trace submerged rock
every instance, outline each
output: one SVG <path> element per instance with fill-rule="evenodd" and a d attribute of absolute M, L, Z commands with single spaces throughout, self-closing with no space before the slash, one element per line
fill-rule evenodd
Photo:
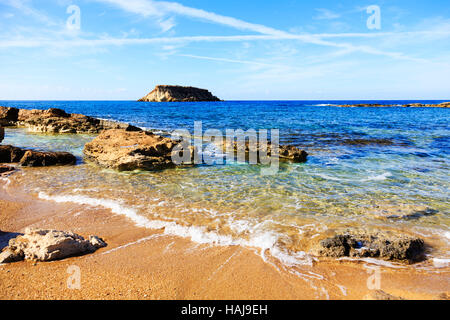
<path fill-rule="evenodd" d="M 46 166 L 67 165 L 72 165 L 76 163 L 76 157 L 70 153 L 66 152 L 39 152 L 28 150 L 30 151 L 26 151 L 19 163 L 21 166 L 28 167 L 41 167 Z"/>
<path fill-rule="evenodd" d="M 8 145 L 0 146 L 0 163 L 19 163 L 19 165 L 26 167 L 40 167 L 44 166 L 67 165 L 71 165 L 76 163 L 76 157 L 68 152 L 42 152 L 30 150 L 23 149 Z"/>
<path fill-rule="evenodd" d="M 138 169 L 147 170 L 158 170 L 177 167 L 172 160 L 172 154 L 177 151 L 173 150 L 180 142 L 154 134 L 150 132 L 128 132 L 124 130 L 109 130 L 103 132 L 91 142 L 86 144 L 84 148 L 84 153 L 87 159 L 95 162 L 101 166 L 122 171 L 130 171 Z M 195 149 L 191 146 L 189 149 L 190 154 L 188 158 L 192 160 L 194 156 Z"/>
<path fill-rule="evenodd" d="M 8 174 L 16 170 L 15 167 L 4 165 L 0 165 L 0 176 L 5 175 L 3 174 Z M 1 231 L 0 233 L 1 235 Z"/>
<path fill-rule="evenodd" d="M 342 234 L 320 241 L 317 252 L 320 256 L 335 257 L 349 257 L 362 258 L 366 257 L 379 258 L 387 260 L 393 260 L 415 262 L 423 259 L 425 251 L 425 244 L 422 239 L 414 237 L 398 235 L 392 235 L 380 232 L 373 234 Z"/>
<path fill-rule="evenodd" d="M 144 102 L 193 102 L 210 101 L 212 102 L 221 100 L 213 95 L 206 89 L 201 89 L 193 87 L 174 86 L 164 85 L 157 85 L 154 90 L 144 97 L 137 101 Z"/>
<path fill-rule="evenodd" d="M 303 163 L 307 161 L 308 153 L 292 145 L 279 145 L 279 159 L 283 161 L 284 160 L 291 161 L 297 163 Z M 269 157 L 272 155 L 272 144 L 268 141 L 266 153 L 266 146 L 257 143 L 252 147 L 248 141 L 246 141 L 245 146 L 245 155 L 246 161 L 249 161 L 250 155 L 249 157 L 250 152 L 254 152 L 254 153 L 259 155 L 259 152 L 261 152 Z M 235 157 L 238 152 L 238 148 L 243 148 L 236 140 L 232 144 L 227 146 L 226 144 L 222 145 L 223 151 L 234 150 Z M 257 162 L 259 163 L 263 160 L 258 157 Z M 220 141 L 218 144 L 220 145 Z"/>
<path fill-rule="evenodd" d="M 98 249 L 108 245 L 103 240 L 95 236 L 91 236 L 87 240 L 77 234 L 70 232 L 52 230 L 32 229 L 27 229 L 24 235 L 19 236 L 9 241 L 9 245 L 0 255 L 0 263 L 9 263 L 24 260 L 50 261 L 62 259 L 67 257 L 90 253 L 94 252 Z"/>

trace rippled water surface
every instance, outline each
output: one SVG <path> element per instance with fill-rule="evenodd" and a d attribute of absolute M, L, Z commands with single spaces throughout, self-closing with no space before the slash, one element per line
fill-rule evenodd
<path fill-rule="evenodd" d="M 166 133 L 179 128 L 193 130 L 194 121 L 202 121 L 204 129 L 279 129 L 281 142 L 304 148 L 310 155 L 306 164 L 282 163 L 278 174 L 271 176 L 261 175 L 261 167 L 240 163 L 168 170 L 161 172 L 138 172 L 122 173 L 101 169 L 82 160 L 83 145 L 95 137 L 87 135 L 45 135 L 31 134 L 22 129 L 8 129 L 5 143 L 36 149 L 73 152 L 79 159 L 77 166 L 39 169 L 26 169 L 11 179 L 44 198 L 92 204 L 102 204 L 119 213 L 127 214 L 140 223 L 155 227 L 165 226 L 171 232 L 190 237 L 199 242 L 235 243 L 270 249 L 302 260 L 300 253 L 307 250 L 313 239 L 336 230 L 359 227 L 373 229 L 386 228 L 419 234 L 440 244 L 433 255 L 449 259 L 450 217 L 449 191 L 450 187 L 450 110 L 438 108 L 341 108 L 327 105 L 332 101 L 315 101 L 311 102 L 240 102 L 161 104 L 129 102 L 0 102 L 0 105 L 39 109 L 58 107 L 70 112 L 117 120 Z M 384 101 L 387 104 L 407 102 Z M 338 103 L 359 103 L 346 101 Z"/>

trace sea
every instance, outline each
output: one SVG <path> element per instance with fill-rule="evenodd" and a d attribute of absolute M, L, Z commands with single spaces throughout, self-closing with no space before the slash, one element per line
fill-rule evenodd
<path fill-rule="evenodd" d="M 241 130 L 279 129 L 280 144 L 290 144 L 307 151 L 309 155 L 306 163 L 281 162 L 276 174 L 262 174 L 262 165 L 232 161 L 157 171 L 120 172 L 102 168 L 83 159 L 83 146 L 96 135 L 48 134 L 29 133 L 26 129 L 7 128 L 4 144 L 49 151 L 69 151 L 78 157 L 77 166 L 38 168 L 23 168 L 20 172 L 7 178 L 31 194 L 49 201 L 79 203 L 81 208 L 109 208 L 116 214 L 125 215 L 139 226 L 164 230 L 167 234 L 188 238 L 197 243 L 218 246 L 238 245 L 254 249 L 265 259 L 271 257 L 286 265 L 311 264 L 315 259 L 311 252 L 320 239 L 339 233 L 357 230 L 393 232 L 419 236 L 432 246 L 427 253 L 430 262 L 427 267 L 440 269 L 450 264 L 450 108 L 405 108 L 400 105 L 417 102 L 433 104 L 445 101 L 397 101 L 240 101 L 185 103 L 155 103 L 124 101 L 0 101 L 0 105 L 28 109 L 60 108 L 70 112 L 128 123 L 168 136 L 175 130 L 186 129 L 193 133 L 195 122 L 201 122 L 203 130 L 215 129 L 225 133 L 226 129 Z M 395 105 L 399 107 L 347 108 L 336 105 L 361 103 Z M 204 145 L 203 153 L 221 157 L 208 145 Z"/>

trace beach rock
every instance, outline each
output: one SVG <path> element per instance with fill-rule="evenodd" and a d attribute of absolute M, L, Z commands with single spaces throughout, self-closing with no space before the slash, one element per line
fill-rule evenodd
<path fill-rule="evenodd" d="M 15 163 L 20 161 L 24 155 L 26 151 L 20 148 L 9 145 L 0 145 L 0 163 Z"/>
<path fill-rule="evenodd" d="M 340 234 L 330 238 L 320 241 L 317 251 L 318 255 L 329 257 L 347 257 L 362 258 L 366 257 L 379 258 L 387 260 L 391 260 L 415 262 L 423 259 L 425 251 L 425 244 L 422 239 L 408 236 L 394 235 L 379 232 L 374 234 L 368 234 L 364 233 L 358 234 Z"/>
<path fill-rule="evenodd" d="M 176 86 L 162 85 L 157 85 L 154 90 L 144 97 L 137 101 L 146 102 L 189 102 L 212 101 L 221 101 L 220 99 L 212 95 L 208 90 L 191 87 Z"/>
<path fill-rule="evenodd" d="M 28 150 L 30 151 L 26 151 L 24 155 L 20 161 L 19 164 L 24 167 L 42 167 L 46 166 L 69 165 L 74 165 L 76 162 L 76 157 L 68 152 L 39 152 Z"/>
<path fill-rule="evenodd" d="M 39 167 L 46 166 L 67 165 L 71 165 L 76 163 L 76 157 L 70 153 L 64 152 L 42 152 L 30 150 L 23 149 L 13 146 L 8 145 L 4 146 L 0 146 L 0 163 L 19 163 L 19 165 L 26 167 Z"/>
<path fill-rule="evenodd" d="M 4 128 L 0 126 L 0 143 L 4 140 L 5 132 Z"/>
<path fill-rule="evenodd" d="M 71 134 L 81 133 L 96 134 L 104 130 L 113 129 L 123 129 L 127 131 L 141 131 L 141 129 L 137 127 L 128 124 L 105 120 L 98 119 L 80 114 L 69 114 L 60 109 L 51 108 L 47 110 L 27 110 L 21 109 L 18 114 L 17 125 L 19 126 L 26 127 L 29 131 L 43 133 L 73 133 Z"/>
<path fill-rule="evenodd" d="M 0 176 L 6 173 L 9 173 L 15 171 L 15 167 L 4 165 L 0 165 Z"/>
<path fill-rule="evenodd" d="M 101 166 L 114 169 L 121 171 L 130 171 L 138 169 L 145 170 L 158 170 L 177 167 L 172 160 L 172 154 L 177 151 L 175 148 L 180 142 L 154 134 L 150 132 L 128 132 L 124 130 L 109 130 L 103 132 L 91 142 L 86 144 L 84 148 L 84 153 L 87 159 L 95 162 Z M 193 160 L 195 149 L 191 146 L 189 149 L 190 154 L 189 158 Z"/>
<path fill-rule="evenodd" d="M 303 163 L 307 161 L 308 153 L 292 145 L 279 145 L 279 159 L 283 161 L 291 161 L 297 163 Z M 250 161 L 250 152 L 255 152 L 258 156 L 257 162 L 260 163 L 262 159 L 259 158 L 259 152 L 261 151 L 268 156 L 272 156 L 272 144 L 269 142 L 267 143 L 267 153 L 265 153 L 266 149 L 266 146 L 256 143 L 253 147 L 247 140 L 245 144 L 245 153 L 246 161 Z M 241 145 L 236 141 L 232 141 L 231 144 L 223 144 L 220 141 L 216 143 L 220 146 L 222 145 L 223 151 L 226 152 L 229 150 L 234 150 L 235 157 L 238 153 L 238 149 Z"/>
<path fill-rule="evenodd" d="M 37 229 L 27 229 L 24 235 L 19 236 L 9 241 L 9 246 L 4 250 L 0 256 L 0 263 L 8 263 L 23 260 L 47 261 L 58 260 L 68 257 L 80 255 L 94 252 L 98 249 L 108 245 L 103 240 L 94 236 L 90 236 L 88 240 L 74 233 L 62 231 Z"/>
<path fill-rule="evenodd" d="M 10 126 L 14 125 L 18 118 L 19 109 L 15 108 L 7 107 L 0 106 L 0 126 Z"/>

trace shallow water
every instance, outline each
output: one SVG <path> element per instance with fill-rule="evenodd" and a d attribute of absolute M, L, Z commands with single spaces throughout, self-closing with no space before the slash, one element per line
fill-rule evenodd
<path fill-rule="evenodd" d="M 117 213 L 127 215 L 139 224 L 157 228 L 166 227 L 166 232 L 189 237 L 198 242 L 226 244 L 238 244 L 265 249 L 287 263 L 310 263 L 309 258 L 303 254 L 318 239 L 335 231 L 348 228 L 389 229 L 421 235 L 436 245 L 432 256 L 444 260 L 450 258 L 449 246 L 450 220 L 449 188 L 450 110 L 437 108 L 340 108 L 326 105 L 331 101 L 315 102 L 235 102 L 174 104 L 162 104 L 127 102 L 0 102 L 0 105 L 33 108 L 60 107 L 67 111 L 127 122 L 143 127 L 169 132 L 175 129 L 193 129 L 194 121 L 203 121 L 203 129 L 279 129 L 281 143 L 289 143 L 306 149 L 310 155 L 306 164 L 282 163 L 278 174 L 270 176 L 261 175 L 261 166 L 237 163 L 170 170 L 159 172 L 138 172 L 122 173 L 101 169 L 94 165 L 83 162 L 82 151 L 84 144 L 95 137 L 87 135 L 53 135 L 31 134 L 22 129 L 8 129 L 4 143 L 35 149 L 73 152 L 79 159 L 77 167 L 26 169 L 10 178 L 41 198 L 107 206 Z M 398 218 L 405 214 L 414 215 L 409 219 Z M 386 104 L 406 102 L 385 101 Z"/>

